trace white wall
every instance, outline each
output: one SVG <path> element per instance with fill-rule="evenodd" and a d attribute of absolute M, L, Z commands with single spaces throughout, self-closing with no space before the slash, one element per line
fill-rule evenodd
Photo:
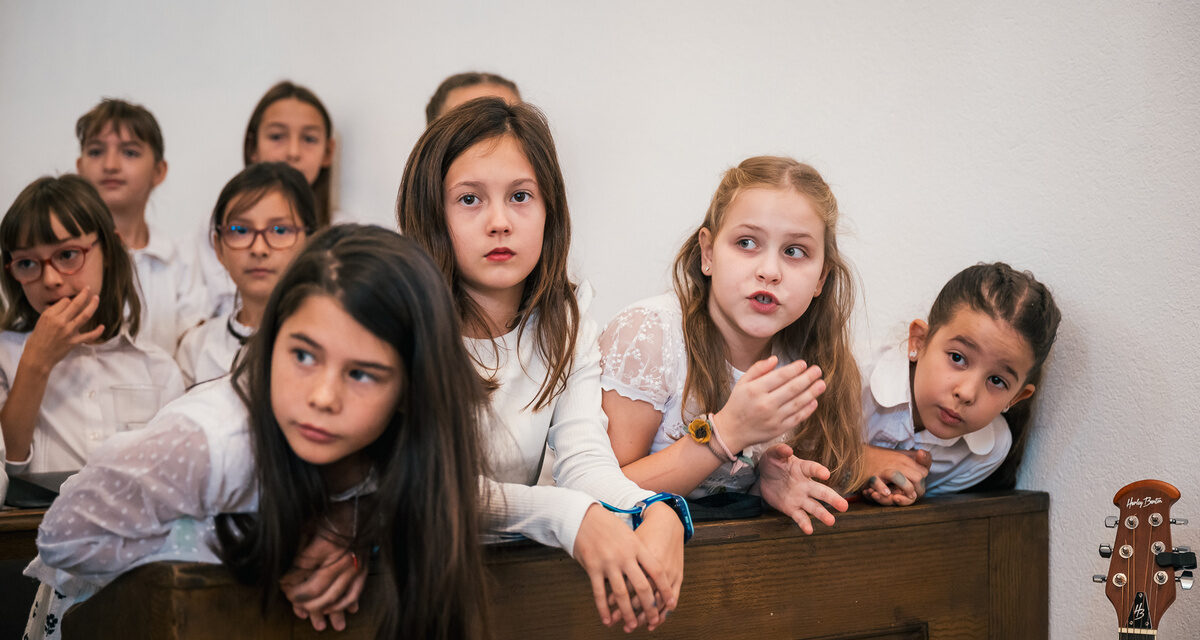
<path fill-rule="evenodd" d="M 1101 589 L 1088 578 L 1107 569 L 1094 550 L 1113 535 L 1101 525 L 1115 491 L 1129 481 L 1151 476 L 1174 482 L 1185 494 L 1174 513 L 1200 520 L 1200 474 L 1196 469 L 1199 365 L 1200 275 L 1200 5 L 1191 2 L 981 3 L 920 3 L 722 2 L 466 2 L 408 6 L 383 2 L 161 3 L 124 0 L 95 4 L 4 0 L 0 7 L 0 194 L 5 207 L 25 184 L 40 175 L 74 169 L 73 121 L 104 95 L 125 97 L 149 106 L 163 125 L 171 173 L 152 199 L 152 214 L 179 233 L 192 232 L 208 214 L 221 186 L 240 168 L 240 139 L 253 104 L 270 84 L 286 76 L 315 89 L 330 108 L 341 143 L 342 205 L 359 217 L 388 224 L 406 155 L 423 127 L 423 105 L 441 77 L 474 68 L 506 73 L 550 116 L 566 173 L 575 226 L 574 267 L 600 290 L 593 313 L 601 323 L 626 303 L 666 288 L 666 269 L 681 238 L 697 224 L 722 170 L 750 154 L 785 153 L 815 164 L 835 187 L 851 232 L 843 243 L 863 278 L 866 302 L 860 331 L 880 337 L 898 322 L 923 314 L 945 278 L 974 261 L 1005 259 L 1051 284 L 1066 319 L 1042 390 L 1040 415 L 1020 485 L 1051 492 L 1052 637 L 1111 637 L 1116 618 Z M 1194 637 L 1200 625 L 1200 592 L 1183 594 L 1164 619 L 1162 638 Z M 1175 530 L 1176 543 L 1200 547 L 1195 526 Z"/>

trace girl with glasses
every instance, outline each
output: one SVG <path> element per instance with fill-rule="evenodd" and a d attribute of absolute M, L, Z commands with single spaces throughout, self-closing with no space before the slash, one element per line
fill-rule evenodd
<path fill-rule="evenodd" d="M 217 257 L 236 286 L 237 300 L 232 311 L 192 328 L 181 340 L 176 357 L 188 385 L 216 378 L 228 373 L 243 345 L 259 324 L 267 301 L 277 281 L 291 261 L 303 250 L 308 238 L 319 226 L 312 190 L 302 173 L 285 163 L 262 163 L 249 166 L 237 175 L 224 187 L 213 210 L 210 227 L 211 240 Z"/>
<path fill-rule="evenodd" d="M 0 273 L 0 285 L 11 304 L 0 323 L 0 423 L 3 433 L 7 471 L 10 475 L 79 469 L 100 443 L 125 426 L 116 420 L 112 388 L 131 385 L 155 391 L 159 406 L 183 393 L 183 382 L 178 368 L 168 354 L 144 340 L 137 340 L 141 309 L 131 259 L 116 234 L 111 214 L 94 187 L 78 176 L 42 177 L 23 189 L 0 223 L 0 257 L 5 268 Z"/>

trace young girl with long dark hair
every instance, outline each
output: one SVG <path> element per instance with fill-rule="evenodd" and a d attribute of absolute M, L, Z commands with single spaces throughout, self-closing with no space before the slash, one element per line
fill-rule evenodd
<path fill-rule="evenodd" d="M 567 274 L 570 222 L 564 183 L 549 126 L 541 112 L 526 104 L 508 104 L 495 97 L 469 101 L 435 120 L 418 141 L 407 162 L 398 197 L 397 212 L 400 229 L 430 252 L 452 290 L 466 345 L 478 370 L 492 388 L 486 436 L 503 511 L 494 526 L 567 550 L 586 570 L 592 583 L 596 606 L 605 625 L 621 619 L 627 632 L 640 624 L 640 617 L 654 629 L 675 605 L 682 578 L 685 525 L 681 526 L 683 498 L 645 491 L 622 475 L 605 436 L 600 398 L 596 326 L 584 315 L 591 291 L 572 283 Z M 634 531 L 597 501 L 621 508 L 644 510 L 645 521 Z M 553 474 L 557 487 L 536 486 L 547 445 L 554 453 Z M 636 615 L 630 600 L 635 593 L 645 609 Z M 617 613 L 609 606 L 606 588 L 611 588 Z"/>
<path fill-rule="evenodd" d="M 317 535 L 338 540 L 357 567 L 371 555 L 384 569 L 384 620 L 377 621 L 380 638 L 473 638 L 486 636 L 483 555 L 478 544 L 482 458 L 477 418 L 486 398 L 460 340 L 455 309 L 437 268 L 415 243 L 382 228 L 345 225 L 318 234 L 290 266 L 272 295 L 260 326 L 234 375 L 202 385 L 164 409 L 146 430 L 111 443 L 66 485 L 39 529 L 39 555 L 25 572 L 68 598 L 53 598 L 52 611 L 63 610 L 137 565 L 164 560 L 223 562 L 241 579 L 261 586 L 265 602 L 278 596 L 280 579 L 290 570 L 297 552 Z"/>

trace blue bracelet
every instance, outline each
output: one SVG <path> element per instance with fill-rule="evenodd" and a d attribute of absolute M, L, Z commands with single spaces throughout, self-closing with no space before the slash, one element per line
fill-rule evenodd
<path fill-rule="evenodd" d="M 644 511 L 651 505 L 657 502 L 663 502 L 672 508 L 680 519 L 684 527 L 684 540 L 685 544 L 694 534 L 694 526 L 686 500 L 680 495 L 669 493 L 658 493 L 636 503 L 632 509 L 623 509 L 601 501 L 600 504 L 612 512 L 631 516 L 633 526 L 635 530 L 642 524 Z"/>

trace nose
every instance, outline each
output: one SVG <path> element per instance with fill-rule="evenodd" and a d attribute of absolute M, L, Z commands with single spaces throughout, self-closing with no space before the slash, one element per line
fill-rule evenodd
<path fill-rule="evenodd" d="M 955 398 L 965 405 L 969 405 L 973 404 L 977 390 L 977 386 L 974 380 L 966 376 L 962 376 L 958 380 L 955 386 L 954 391 Z"/>
<path fill-rule="evenodd" d="M 266 241 L 265 233 L 256 233 L 251 245 L 249 248 L 251 255 L 256 256 L 264 257 L 269 254 L 270 248 Z"/>
<path fill-rule="evenodd" d="M 115 148 L 111 148 L 106 150 L 103 156 L 103 163 L 102 168 L 108 172 L 116 172 L 119 168 L 120 150 Z"/>
<path fill-rule="evenodd" d="M 48 262 L 42 263 L 41 281 L 43 286 L 47 288 L 57 288 L 63 284 L 63 279 L 61 274 Z"/>
<path fill-rule="evenodd" d="M 777 284 L 781 279 L 780 259 L 774 252 L 766 251 L 762 255 L 757 266 L 757 278 L 761 281 L 768 284 Z"/>
<path fill-rule="evenodd" d="M 323 413 L 339 413 L 341 406 L 341 379 L 340 372 L 330 368 L 326 368 L 314 379 L 308 395 L 308 403 L 311 408 Z"/>
<path fill-rule="evenodd" d="M 503 204 L 495 204 L 488 209 L 487 230 L 490 236 L 504 236 L 509 235 L 512 231 L 511 221 L 509 213 Z"/>
<path fill-rule="evenodd" d="M 301 142 L 298 136 L 294 136 L 289 139 L 287 151 L 288 162 L 294 162 L 300 159 Z"/>

